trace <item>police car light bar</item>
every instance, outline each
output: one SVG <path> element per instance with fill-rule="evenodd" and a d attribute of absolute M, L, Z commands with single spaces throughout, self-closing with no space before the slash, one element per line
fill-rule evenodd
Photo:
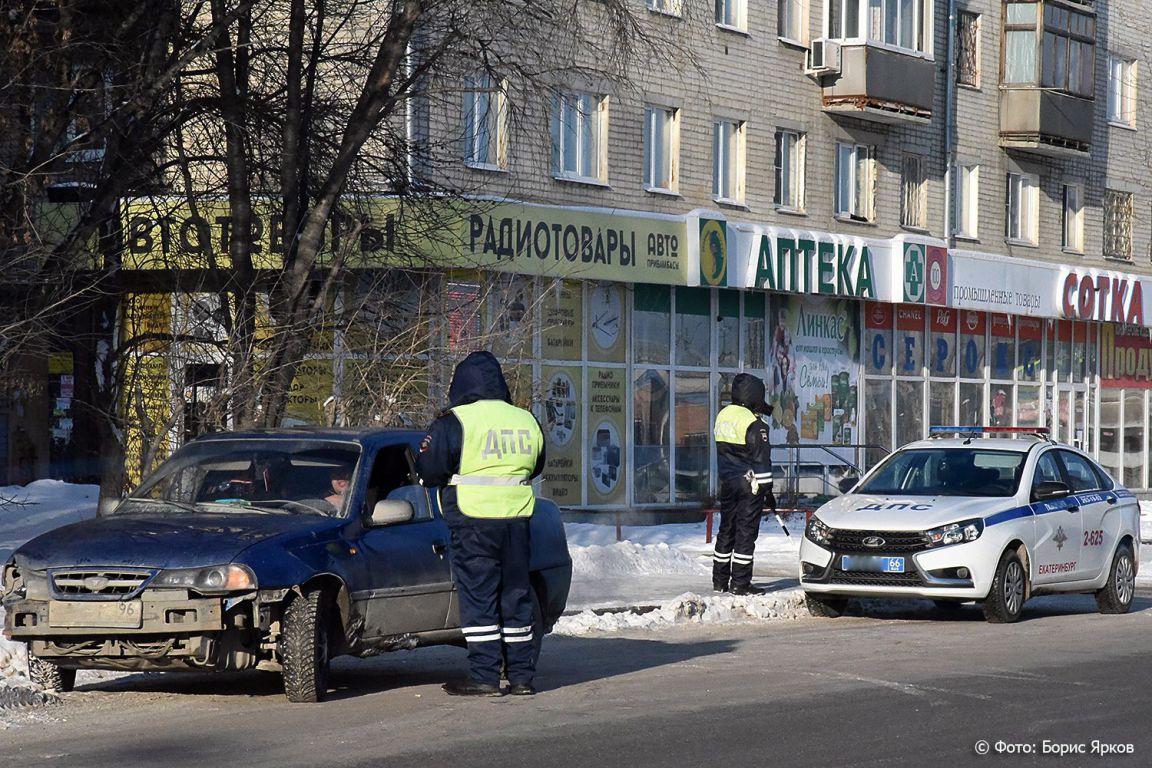
<path fill-rule="evenodd" d="M 961 435 L 970 437 L 980 435 L 1007 434 L 1025 434 L 1049 440 L 1051 430 L 1046 427 L 1013 427 L 991 426 L 931 426 L 929 430 L 929 437 L 939 437 L 949 435 Z"/>

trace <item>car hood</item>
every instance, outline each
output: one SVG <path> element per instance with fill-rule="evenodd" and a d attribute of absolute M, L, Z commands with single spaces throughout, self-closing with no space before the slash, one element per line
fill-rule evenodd
<path fill-rule="evenodd" d="M 333 530 L 345 521 L 331 517 L 269 514 L 203 514 L 190 513 L 177 515 L 116 515 L 101 517 L 62 527 L 36 537 L 16 550 L 15 557 L 26 569 L 39 570 L 55 567 L 88 566 L 121 566 L 155 568 L 176 568 L 214 565 L 232 562 L 249 546 L 279 536 L 299 537 L 312 540 L 327 530 Z"/>
<path fill-rule="evenodd" d="M 1014 508 L 1019 503 L 1012 497 L 897 496 L 861 494 L 848 494 L 830 501 L 817 510 L 816 516 L 829 527 L 854 530 L 925 530 L 949 523 L 976 518 L 985 518 L 995 513 Z"/>

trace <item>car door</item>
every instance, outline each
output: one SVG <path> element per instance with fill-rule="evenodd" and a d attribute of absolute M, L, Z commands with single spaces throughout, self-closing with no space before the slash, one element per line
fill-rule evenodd
<path fill-rule="evenodd" d="M 358 585 L 353 597 L 364 617 L 364 638 L 386 637 L 424 631 L 444 629 L 453 592 L 447 552 L 448 540 L 447 526 L 433 512 L 427 489 L 415 482 L 410 451 L 404 446 L 402 450 L 382 451 L 377 455 L 365 500 L 366 519 L 376 501 L 383 499 L 409 501 L 414 513 L 411 521 L 366 527 L 359 540 L 359 544 L 364 582 Z"/>
<path fill-rule="evenodd" d="M 1058 454 L 1063 464 L 1068 481 L 1081 508 L 1082 524 L 1080 555 L 1076 573 L 1076 579 L 1092 579 L 1099 575 L 1106 563 L 1114 542 L 1107 540 L 1104 517 L 1116 506 L 1117 496 L 1110 488 L 1105 489 L 1100 475 L 1089 460 L 1079 454 L 1069 450 L 1059 450 Z"/>
<path fill-rule="evenodd" d="M 1083 534 L 1081 507 L 1072 496 L 1061 499 L 1034 502 L 1031 506 L 1034 514 L 1034 542 L 1032 549 L 1034 564 L 1032 571 L 1033 583 L 1037 585 L 1068 581 L 1078 566 L 1080 555 L 1080 544 Z M 1040 482 L 1057 481 L 1067 483 L 1063 468 L 1055 450 L 1049 450 L 1039 455 L 1032 481 L 1033 490 Z"/>

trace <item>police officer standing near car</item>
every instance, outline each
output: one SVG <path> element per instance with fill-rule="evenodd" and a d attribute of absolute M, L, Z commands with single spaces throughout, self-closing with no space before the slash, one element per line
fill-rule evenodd
<path fill-rule="evenodd" d="M 461 627 L 468 647 L 469 677 L 466 682 L 449 682 L 442 687 L 451 695 L 498 696 L 505 692 L 499 687 L 501 663 L 505 659 L 509 695 L 534 695 L 535 654 L 533 632 L 534 606 L 529 579 L 529 521 L 535 501 L 530 482 L 542 472 L 545 460 L 542 430 L 532 413 L 512 405 L 510 392 L 497 359 L 489 352 L 473 352 L 456 367 L 449 391 L 450 408 L 433 422 L 422 442 L 415 466 L 424 486 L 438 487 L 441 508 L 451 533 L 450 558 L 459 601 Z"/>
<path fill-rule="evenodd" d="M 718 413 L 714 429 L 720 490 L 719 494 L 721 519 L 713 556 L 713 590 L 740 595 L 762 594 L 763 590 L 751 584 L 754 551 L 763 509 L 767 505 L 775 510 L 775 499 L 772 493 L 772 472 L 768 426 L 759 416 L 771 414 L 771 407 L 765 403 L 765 387 L 762 380 L 750 374 L 742 373 L 735 376 L 732 386 L 732 402 Z"/>

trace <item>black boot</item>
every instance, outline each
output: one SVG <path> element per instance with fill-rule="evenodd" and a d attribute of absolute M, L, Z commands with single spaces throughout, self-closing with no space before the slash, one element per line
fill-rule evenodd
<path fill-rule="evenodd" d="M 764 589 L 755 586 L 751 584 L 744 585 L 732 586 L 731 593 L 738 596 L 761 595 L 765 593 Z"/>
<path fill-rule="evenodd" d="M 499 687 L 495 685 L 480 683 L 469 680 L 461 683 L 453 682 L 447 683 L 442 686 L 443 690 L 450 695 L 457 696 L 475 696 L 498 697 L 504 694 Z"/>
<path fill-rule="evenodd" d="M 516 683 L 510 685 L 506 692 L 510 695 L 517 696 L 531 696 L 537 692 L 531 683 Z"/>

